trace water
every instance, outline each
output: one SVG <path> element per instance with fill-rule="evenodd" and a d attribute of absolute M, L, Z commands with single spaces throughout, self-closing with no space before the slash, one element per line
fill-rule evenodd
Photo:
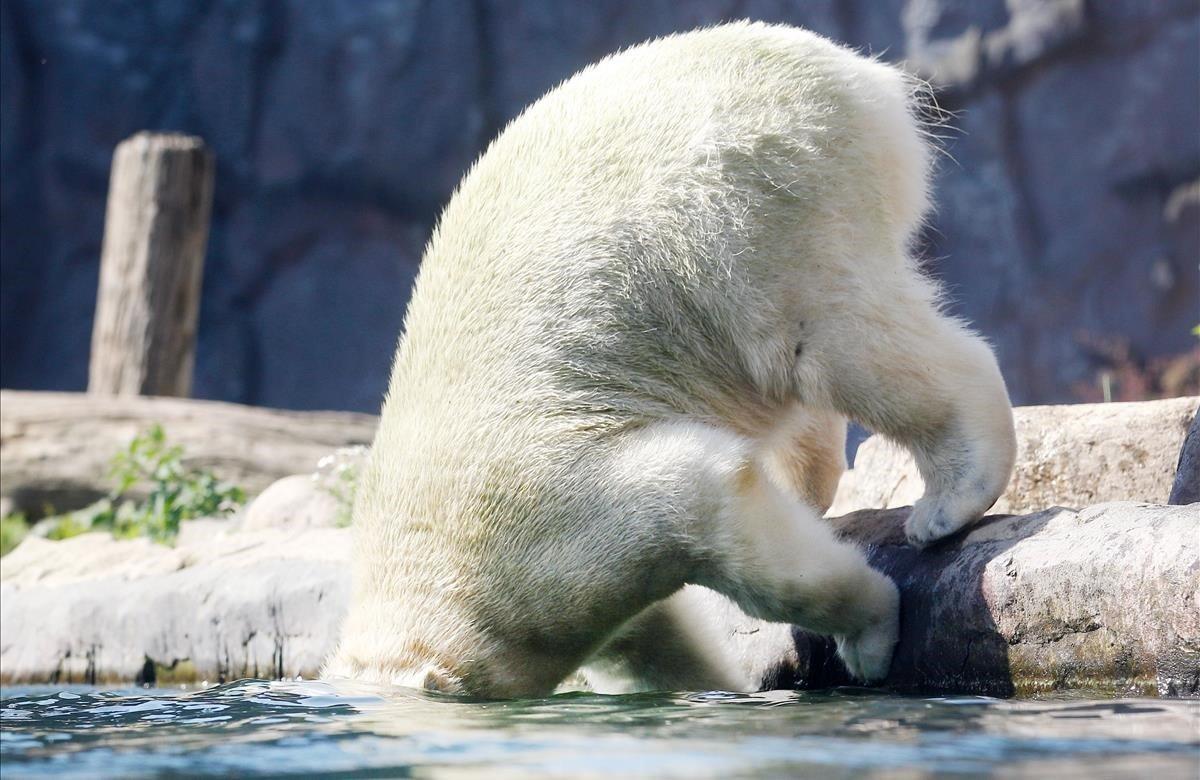
<path fill-rule="evenodd" d="M 1200 702 L 1156 700 L 1000 700 L 978 697 L 904 697 L 859 689 L 738 695 L 718 693 L 611 696 L 566 694 L 540 700 L 508 702 L 464 701 L 422 692 L 319 682 L 274 682 L 247 680 L 202 690 L 101 690 L 89 687 L 8 689 L 0 693 L 0 760 L 5 780 L 21 777 L 174 777 L 178 776 L 431 777 L 886 777 L 959 776 L 1196 778 L 1200 769 Z"/>

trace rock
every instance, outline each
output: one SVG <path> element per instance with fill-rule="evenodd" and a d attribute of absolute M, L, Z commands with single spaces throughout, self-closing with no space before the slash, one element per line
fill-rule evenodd
<path fill-rule="evenodd" d="M 991 511 L 1001 513 L 1036 511 L 1057 505 L 1079 507 L 1108 501 L 1161 501 L 1168 497 L 1181 444 L 1200 399 L 1192 397 L 1133 403 L 1089 404 L 1014 408 L 1018 448 L 1012 481 Z M 889 508 L 910 505 L 923 494 L 924 486 L 909 453 L 875 435 L 859 446 L 852 469 L 844 473 L 828 515 L 836 516 L 864 508 Z"/>
<path fill-rule="evenodd" d="M 1081 511 L 1054 509 L 1023 517 L 992 516 L 966 535 L 922 551 L 904 546 L 901 523 L 906 510 L 863 511 L 833 521 L 843 534 L 867 546 L 873 563 L 894 576 L 902 592 L 902 635 L 887 685 L 898 689 L 1006 695 L 1051 690 L 1194 696 L 1200 684 L 1200 615 L 1195 606 L 1200 537 L 1192 508 L 1110 502 Z M 28 540 L 0 561 L 0 616 L 6 636 L 0 647 L 0 683 L 219 682 L 240 677 L 313 677 L 334 643 L 349 596 L 349 529 L 307 528 L 208 534 L 172 548 L 90 534 L 62 542 Z M 780 624 L 768 624 L 744 616 L 719 595 L 707 593 L 711 615 L 725 624 L 733 657 L 769 687 L 818 687 L 847 681 L 829 641 Z"/>
<path fill-rule="evenodd" d="M 221 335 L 227 343 L 197 351 L 197 370 L 216 376 L 224 364 L 240 358 L 239 387 L 230 389 L 254 397 L 258 405 L 299 409 L 355 409 L 379 411 L 408 295 L 428 232 L 428 225 L 402 219 L 377 205 L 348 198 L 341 192 L 312 186 L 298 198 L 272 197 L 244 204 L 228 215 L 228 231 L 215 239 L 242 250 L 228 253 L 229 263 L 224 269 L 229 304 L 242 313 L 240 320 L 223 323 L 219 310 L 199 326 L 215 339 Z M 233 348 L 243 344 L 241 355 Z"/>
<path fill-rule="evenodd" d="M 347 605 L 349 534 L 345 529 L 270 529 L 209 537 L 194 545 L 182 541 L 173 549 L 142 539 L 118 542 L 105 534 L 91 533 L 60 542 L 30 539 L 0 561 L 0 616 L 6 639 L 0 654 L 0 678 L 5 682 L 25 681 L 110 683 L 121 682 L 210 682 L 245 677 L 314 676 L 336 635 Z"/>
<path fill-rule="evenodd" d="M 1025 516 L 992 516 L 968 534 L 923 552 L 905 546 L 900 525 L 906 511 L 856 513 L 835 521 L 844 534 L 868 546 L 871 563 L 894 577 L 902 593 L 901 640 L 886 685 L 902 689 L 963 691 L 999 695 L 1085 689 L 1099 694 L 1200 695 L 1200 612 L 1197 608 L 1197 577 L 1200 572 L 1200 517 L 1193 509 L 1116 501 L 1076 511 L 1056 508 Z M 807 678 L 820 685 L 820 679 L 810 671 Z"/>
<path fill-rule="evenodd" d="M 938 164 L 934 189 L 938 196 L 939 231 L 932 232 L 929 256 L 946 258 L 932 266 L 951 293 L 950 302 L 955 313 L 992 322 L 1006 321 L 1005 328 L 987 328 L 987 334 L 1002 359 L 1007 355 L 1019 356 L 1040 334 L 1032 333 L 1029 318 L 1021 315 L 1029 300 L 1037 298 L 1027 266 L 1019 259 L 1027 252 L 1020 180 L 1005 162 L 1009 140 L 1005 131 L 1007 108 L 1004 98 L 995 92 L 980 96 L 953 124 L 959 131 L 948 133 L 944 149 L 950 159 L 971 161 L 968 165 Z M 1021 376 L 1020 370 L 1010 364 L 1003 364 L 1006 377 Z M 989 285 L 974 284 L 977 273 L 987 276 Z"/>
<path fill-rule="evenodd" d="M 1192 422 L 1180 451 L 1176 472 L 1168 503 L 1174 505 L 1184 505 L 1200 502 L 1200 410 L 1191 420 Z"/>
<path fill-rule="evenodd" d="M 378 194 L 404 205 L 418 204 L 431 219 L 486 141 L 479 102 L 486 64 L 480 61 L 475 7 L 466 0 L 449 0 L 429 5 L 396 0 L 382 0 L 368 4 L 312 4 L 299 0 L 284 3 L 276 62 L 262 74 L 264 99 L 254 160 L 260 181 L 267 186 L 345 186 Z"/>
<path fill-rule="evenodd" d="M 328 491 L 322 488 L 311 475 L 292 475 L 274 482 L 247 506 L 241 519 L 241 527 L 243 531 L 259 530 L 268 528 L 299 529 L 318 527 L 336 527 L 339 523 L 339 515 L 344 512 L 342 504 Z"/>
<path fill-rule="evenodd" d="M 982 44 L 984 66 L 995 72 L 1006 72 L 1028 66 L 1053 54 L 1068 46 L 1083 41 L 1087 30 L 1084 0 L 1011 0 L 1007 4 L 1010 15 L 1004 27 L 988 34 Z"/>
<path fill-rule="evenodd" d="M 1008 125 L 1012 148 L 1022 150 L 1027 237 L 1032 296 L 1016 299 L 1022 320 L 1036 325 L 1037 335 L 1012 358 L 1046 367 L 1036 394 L 1045 398 L 1053 387 L 1072 388 L 1082 401 L 1084 386 L 1096 387 L 1094 347 L 1088 341 L 1119 336 L 1144 360 L 1193 350 L 1199 270 L 1195 258 L 1199 234 L 1194 226 L 1174 225 L 1164 206 L 1177 186 L 1196 179 L 1200 157 L 1200 67 L 1194 67 L 1200 44 L 1200 15 L 1170 23 L 1143 45 L 1102 57 L 1055 62 L 1037 70 L 1013 99 Z M 987 315 L 979 323 L 986 331 L 995 329 L 1000 321 Z M 1184 56 L 1193 64 L 1181 68 Z M 1136 400 L 1117 394 L 1117 400 Z"/>
<path fill-rule="evenodd" d="M 943 104 L 953 112 L 932 213 L 921 251 L 947 283 L 950 305 L 993 341 L 1018 403 L 1088 400 L 1111 362 L 1091 342 L 1124 337 L 1143 377 L 1115 383 L 1119 400 L 1157 395 L 1155 362 L 1193 349 L 1200 209 L 1172 207 L 1197 177 L 1200 137 L 1196 57 L 1198 10 L 1195 0 L 978 0 L 716 0 L 564 4 L 552 0 L 335 3 L 276 0 L 159 4 L 128 14 L 89 0 L 6 0 L 0 6 L 0 353 L 0 386 L 32 389 L 82 389 L 85 385 L 109 165 L 114 145 L 139 130 L 174 130 L 200 135 L 215 151 L 218 169 L 197 345 L 197 396 L 293 408 L 342 407 L 375 412 L 386 385 L 388 363 L 422 244 L 458 177 L 501 127 L 531 101 L 584 65 L 644 38 L 740 17 L 799 24 L 938 79 Z"/>
<path fill-rule="evenodd" d="M 212 543 L 220 537 L 226 536 L 239 530 L 238 524 L 230 517 L 223 516 L 219 517 L 205 517 L 188 520 L 181 522 L 174 546 L 182 546 L 186 547 L 199 546 Z"/>
<path fill-rule="evenodd" d="M 184 466 L 208 469 L 254 496 L 280 477 L 315 469 L 319 460 L 339 447 L 370 444 L 378 418 L 362 414 L 335 412 L 289 412 L 206 401 L 142 397 L 114 398 L 79 394 L 23 392 L 0 390 L 0 494 L 11 498 L 13 511 L 25 511 L 32 519 L 45 515 L 47 504 L 59 513 L 83 506 L 110 491 L 108 472 L 113 455 L 155 422 L 163 426 L 168 443 L 182 447 Z"/>

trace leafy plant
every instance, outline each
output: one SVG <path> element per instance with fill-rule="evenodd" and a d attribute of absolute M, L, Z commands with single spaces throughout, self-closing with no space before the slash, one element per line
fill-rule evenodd
<path fill-rule="evenodd" d="M 57 517 L 46 538 L 63 539 L 91 530 L 108 529 L 117 538 L 149 537 L 158 543 L 171 543 L 178 534 L 181 521 L 233 512 L 244 500 L 244 493 L 239 487 L 220 481 L 207 470 L 187 469 L 182 462 L 182 448 L 168 445 L 162 427 L 156 424 L 134 438 L 129 445 L 114 456 L 110 472 L 114 487 L 109 496 L 75 512 Z M 149 488 L 145 498 L 137 501 L 125 495 L 139 485 Z"/>

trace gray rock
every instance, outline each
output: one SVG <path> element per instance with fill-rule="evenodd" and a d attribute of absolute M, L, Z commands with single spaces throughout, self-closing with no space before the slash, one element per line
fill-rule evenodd
<path fill-rule="evenodd" d="M 1200 537 L 1192 508 L 1113 502 L 1078 512 L 1058 508 L 1025 517 L 993 516 L 966 535 L 922 551 L 904 546 L 901 525 L 905 510 L 861 512 L 833 521 L 843 534 L 867 546 L 873 563 L 894 576 L 902 591 L 901 639 L 887 684 L 896 688 L 1001 694 L 1086 689 L 1093 692 L 1192 695 L 1200 684 L 1200 617 L 1193 605 Z M 208 534 L 172 548 L 90 534 L 62 542 L 29 539 L 0 561 L 0 616 L 6 631 L 0 650 L 0 681 L 6 684 L 45 682 L 216 682 L 245 676 L 274 677 L 315 676 L 334 642 L 349 596 L 349 529 L 309 529 Z M 712 593 L 712 617 L 724 623 L 736 660 L 770 687 L 823 686 L 847 681 L 828 640 L 747 617 Z"/>
<path fill-rule="evenodd" d="M 1025 516 L 992 516 L 969 533 L 921 553 L 905 545 L 900 528 L 905 511 L 857 513 L 835 521 L 844 534 L 867 545 L 872 563 L 895 579 L 902 592 L 902 635 L 886 685 L 903 689 L 962 691 L 1000 695 L 1082 690 L 1111 694 L 1128 693 L 1195 696 L 1200 693 L 1200 617 L 1195 605 L 1197 575 L 1200 571 L 1200 516 L 1192 509 L 1116 501 L 1076 511 L 1056 508 Z M 813 670 L 802 670 L 809 681 L 822 682 Z"/>
<path fill-rule="evenodd" d="M 1168 503 L 1174 505 L 1185 505 L 1200 502 L 1200 410 L 1193 418 L 1180 452 L 1175 475 Z"/>
<path fill-rule="evenodd" d="M 246 677 L 314 676 L 334 639 L 350 593 L 345 562 L 349 551 L 349 533 L 341 529 L 308 529 L 301 532 L 274 529 L 206 537 L 198 544 L 181 543 L 173 549 L 146 540 L 116 541 L 102 533 L 87 534 L 60 542 L 29 538 L 0 561 L 0 612 L 6 639 L 0 654 L 0 677 L 6 684 L 20 680 L 103 683 L 139 681 L 156 683 L 216 681 Z"/>
<path fill-rule="evenodd" d="M 1163 501 L 1170 492 L 1180 448 L 1200 398 L 1180 398 L 1136 403 L 1086 404 L 1037 407 L 1018 407 L 1013 411 L 1018 443 L 1014 477 L 991 511 L 999 513 L 1033 512 L 1058 505 L 1079 507 L 1109 501 Z M 829 514 L 835 516 L 866 508 L 888 508 L 910 505 L 921 496 L 925 487 L 909 454 L 876 435 L 859 446 L 854 467 L 844 474 Z"/>
<path fill-rule="evenodd" d="M 312 475 L 292 475 L 274 482 L 247 506 L 241 518 L 241 529 L 247 531 L 275 528 L 298 529 L 314 527 L 336 527 L 342 507 L 336 498 L 317 483 Z"/>

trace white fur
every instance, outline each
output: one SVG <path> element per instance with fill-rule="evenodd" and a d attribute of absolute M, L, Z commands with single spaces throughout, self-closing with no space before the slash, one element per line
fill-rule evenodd
<path fill-rule="evenodd" d="M 1008 482 L 1014 447 L 1009 401 L 992 353 L 978 337 L 937 311 L 935 287 L 920 275 L 906 249 L 926 209 L 930 150 L 913 115 L 916 86 L 898 71 L 800 29 L 740 23 L 674 36 L 630 49 L 588 68 L 541 99 L 508 127 L 467 174 L 430 241 L 405 321 L 381 425 L 357 494 L 354 595 L 342 639 L 325 673 L 492 696 L 544 695 L 585 662 L 612 687 L 756 687 L 722 656 L 701 611 L 676 594 L 686 583 L 714 589 L 752 615 L 838 636 L 843 657 L 856 675 L 873 680 L 886 674 L 897 629 L 898 599 L 894 585 L 819 521 L 843 466 L 844 415 L 911 447 L 929 488 L 905 527 L 912 542 L 924 545 L 979 518 Z"/>

